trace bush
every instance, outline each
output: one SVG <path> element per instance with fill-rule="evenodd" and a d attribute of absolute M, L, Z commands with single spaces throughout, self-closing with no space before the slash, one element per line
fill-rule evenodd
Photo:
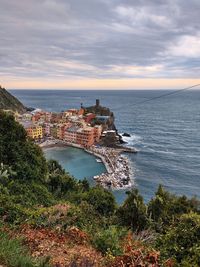
<path fill-rule="evenodd" d="M 91 188 L 85 195 L 84 200 L 85 200 L 94 207 L 95 210 L 100 214 L 104 216 L 109 216 L 113 214 L 116 208 L 116 202 L 114 197 L 112 193 L 99 186 L 98 186 Z"/>
<path fill-rule="evenodd" d="M 72 204 L 66 215 L 62 220 L 63 220 L 63 227 L 66 228 L 70 227 L 71 226 L 75 226 L 81 229 L 92 233 L 98 229 L 104 221 L 104 218 L 99 215 L 94 208 L 94 207 L 86 202 L 81 202 L 81 204 L 77 206 L 73 205 Z"/>
<path fill-rule="evenodd" d="M 148 214 L 151 218 L 153 223 L 156 228 L 157 231 L 162 231 L 168 228 L 169 225 L 174 221 L 179 219 L 182 214 L 192 212 L 199 212 L 200 208 L 200 202 L 195 198 L 189 199 L 185 196 L 176 196 L 168 192 L 160 185 L 156 193 L 154 198 L 149 202 L 148 207 Z"/>
<path fill-rule="evenodd" d="M 92 241 L 94 246 L 100 251 L 104 254 L 109 253 L 110 255 L 110 253 L 114 256 L 116 256 L 122 254 L 123 251 L 122 250 L 121 242 L 123 237 L 124 237 L 127 232 L 126 230 L 122 228 L 118 228 L 115 226 L 110 226 L 109 228 L 100 230 L 94 237 Z"/>

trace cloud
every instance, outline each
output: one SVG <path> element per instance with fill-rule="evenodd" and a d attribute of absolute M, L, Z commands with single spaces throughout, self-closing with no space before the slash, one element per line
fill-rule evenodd
<path fill-rule="evenodd" d="M 197 36 L 182 36 L 177 40 L 173 43 L 169 45 L 169 48 L 165 52 L 164 54 L 171 56 L 189 58 L 199 58 L 200 56 L 200 34 Z"/>
<path fill-rule="evenodd" d="M 134 27 L 138 27 L 140 31 L 143 27 L 148 29 L 150 25 L 161 28 L 164 28 L 171 27 L 173 22 L 172 18 L 169 17 L 165 15 L 157 14 L 154 12 L 149 8 L 145 6 L 144 7 L 136 8 L 124 6 L 118 6 L 116 9 L 116 13 L 118 14 L 121 19 L 126 20 Z"/>
<path fill-rule="evenodd" d="M 200 2 L 195 0 L 188 1 L 184 0 L 154 0 L 150 1 L 140 0 L 136 1 L 128 0 L 83 0 L 26 0 L 14 1 L 0 0 L 0 74 L 13 80 L 20 79 L 35 79 L 39 80 L 54 79 L 58 81 L 62 78 L 69 79 L 106 79 L 151 78 L 163 77 L 168 78 L 198 78 L 200 74 L 199 56 L 200 52 L 200 19 L 199 14 Z"/>

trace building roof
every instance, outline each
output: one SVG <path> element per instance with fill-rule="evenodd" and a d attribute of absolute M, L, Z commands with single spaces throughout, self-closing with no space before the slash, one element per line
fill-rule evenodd
<path fill-rule="evenodd" d="M 25 121 L 26 122 L 23 121 L 21 122 L 20 122 L 23 126 L 25 129 L 32 127 L 34 127 L 34 124 L 33 123 L 28 121 L 29 122 Z"/>
<path fill-rule="evenodd" d="M 96 118 L 100 121 L 107 121 L 109 118 L 109 116 L 96 116 Z"/>
<path fill-rule="evenodd" d="M 71 132 L 77 132 L 80 128 L 76 126 L 72 126 L 72 127 L 66 129 L 66 131 Z"/>

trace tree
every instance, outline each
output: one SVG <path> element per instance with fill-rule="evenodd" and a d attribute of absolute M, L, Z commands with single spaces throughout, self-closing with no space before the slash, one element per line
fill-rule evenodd
<path fill-rule="evenodd" d="M 141 195 L 139 195 L 138 189 L 134 189 L 129 192 L 127 192 L 128 196 L 123 205 L 118 209 L 117 213 L 117 217 L 120 224 L 126 226 L 130 228 L 134 231 L 136 230 L 139 231 L 144 229 L 148 227 L 149 222 L 147 214 L 147 208 L 143 201 L 143 199 Z"/>
<path fill-rule="evenodd" d="M 165 234 L 161 235 L 157 242 L 157 246 L 161 251 L 161 255 L 166 258 L 169 257 L 173 257 L 177 262 L 179 266 L 191 266 L 196 267 L 200 266 L 200 215 L 195 213 L 190 213 L 188 214 L 184 214 L 180 217 L 178 221 L 169 227 Z"/>
<path fill-rule="evenodd" d="M 181 214 L 192 212 L 190 211 L 198 212 L 200 206 L 200 202 L 196 199 L 195 198 L 189 199 L 185 196 L 176 196 L 167 192 L 160 184 L 154 198 L 149 202 L 148 207 L 148 214 L 151 218 L 154 223 L 155 223 L 157 230 L 162 230 L 170 225 L 173 221 L 178 219 Z"/>
<path fill-rule="evenodd" d="M 85 191 L 89 191 L 90 187 L 90 185 L 87 179 L 87 178 L 82 179 L 84 180 L 79 180 L 79 185 L 80 185 L 82 190 Z"/>
<path fill-rule="evenodd" d="M 12 168 L 3 164 L 2 162 L 0 165 L 0 183 L 5 186 L 6 185 L 9 183 L 10 179 L 14 178 L 16 176 L 16 172 L 12 171 Z"/>
<path fill-rule="evenodd" d="M 27 137 L 25 129 L 18 123 L 14 119 L 14 117 L 4 112 L 0 111 L 0 162 L 12 168 L 13 171 L 17 173 L 16 178 L 23 180 L 39 180 L 44 181 L 46 177 L 47 171 L 47 167 L 46 160 L 40 147 L 36 145 L 30 140 Z"/>
<path fill-rule="evenodd" d="M 114 197 L 112 193 L 100 186 L 97 186 L 92 188 L 85 194 L 85 198 L 84 198 L 89 204 L 93 205 L 96 211 L 102 215 L 107 216 L 108 216 L 114 213 L 116 206 L 116 202 Z"/>
<path fill-rule="evenodd" d="M 48 161 L 48 170 L 50 174 L 64 174 L 65 172 L 61 165 L 55 160 L 52 159 Z"/>

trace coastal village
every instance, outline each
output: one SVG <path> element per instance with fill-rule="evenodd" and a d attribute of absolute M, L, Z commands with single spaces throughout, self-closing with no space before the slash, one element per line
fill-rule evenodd
<path fill-rule="evenodd" d="M 87 152 L 96 156 L 97 162 L 104 164 L 108 172 L 94 177 L 96 182 L 107 188 L 124 188 L 132 185 L 132 172 L 127 159 L 124 155 L 120 155 L 124 152 L 137 152 L 133 149 L 121 147 L 122 139 L 118 134 L 114 124 L 114 114 L 107 108 L 100 106 L 100 102 L 97 98 L 95 106 L 87 107 L 83 107 L 83 105 L 78 109 L 70 109 L 58 113 L 39 110 L 28 111 L 21 114 L 15 112 L 15 118 L 26 130 L 28 137 L 32 139 L 44 149 L 45 148 L 56 146 L 72 146 L 84 149 Z"/>
<path fill-rule="evenodd" d="M 39 143 L 44 142 L 42 141 L 47 140 L 56 139 L 66 141 L 67 143 L 79 145 L 85 148 L 89 148 L 94 144 L 99 142 L 101 137 L 107 134 L 115 135 L 115 131 L 108 131 L 110 116 L 105 116 L 97 115 L 91 112 L 87 112 L 87 110 L 81 106 L 81 109 L 71 109 L 58 113 L 50 112 L 39 110 L 35 110 L 31 112 L 27 112 L 22 114 L 16 114 L 16 119 L 19 123 L 23 125 L 26 130 L 29 137 Z M 99 100 L 96 100 L 96 107 L 98 110 L 99 104 Z"/>

